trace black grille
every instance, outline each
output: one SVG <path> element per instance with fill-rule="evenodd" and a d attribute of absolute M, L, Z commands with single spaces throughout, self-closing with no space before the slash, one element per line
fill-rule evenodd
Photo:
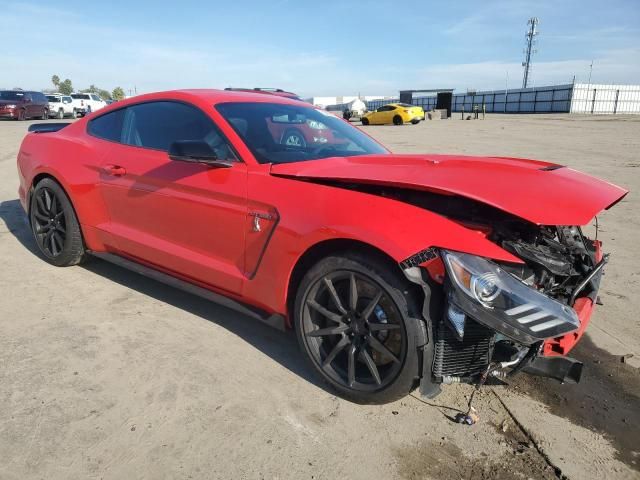
<path fill-rule="evenodd" d="M 448 326 L 441 322 L 436 335 L 435 354 L 433 372 L 436 377 L 449 376 L 469 376 L 479 374 L 486 369 L 490 361 L 494 332 L 480 324 L 467 317 L 465 324 L 464 336 L 462 342 L 458 339 Z"/>

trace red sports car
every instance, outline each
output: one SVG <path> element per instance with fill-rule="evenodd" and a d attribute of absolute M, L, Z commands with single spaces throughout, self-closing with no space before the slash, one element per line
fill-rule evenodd
<path fill-rule="evenodd" d="M 442 384 L 462 382 L 482 383 L 492 377 L 504 378 L 521 370 L 564 380 L 578 381 L 582 365 L 566 356 L 588 325 L 606 258 L 598 240 L 586 238 L 580 227 L 628 193 L 621 188 L 557 164 L 512 158 L 393 154 L 357 128 L 308 104 L 278 96 L 234 91 L 188 90 L 143 95 L 114 104 L 73 123 L 32 125 L 17 157 L 20 180 L 19 195 L 43 258 L 57 266 L 77 265 L 91 254 L 220 302 L 282 329 L 294 329 L 303 352 L 319 375 L 344 397 L 361 403 L 383 403 L 402 397 L 419 385 L 423 395 L 434 396 Z M 281 132 L 271 127 L 288 123 L 318 127 L 330 133 L 323 142 L 299 144 L 284 141 Z"/>

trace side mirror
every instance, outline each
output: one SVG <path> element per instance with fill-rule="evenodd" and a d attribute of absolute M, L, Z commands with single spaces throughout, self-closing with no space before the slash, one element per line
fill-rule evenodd
<path fill-rule="evenodd" d="M 173 142 L 169 148 L 168 155 L 171 160 L 195 163 L 203 163 L 218 168 L 232 167 L 232 162 L 218 159 L 216 154 L 212 147 L 207 142 L 198 140 L 183 140 Z"/>

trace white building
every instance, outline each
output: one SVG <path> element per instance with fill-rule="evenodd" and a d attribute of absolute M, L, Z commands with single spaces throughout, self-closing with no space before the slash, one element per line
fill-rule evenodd
<path fill-rule="evenodd" d="M 364 101 L 380 100 L 381 99 L 392 98 L 385 96 L 359 96 L 356 95 L 352 96 L 327 96 L 313 97 L 305 100 L 317 107 L 325 108 L 331 105 L 336 105 L 349 103 L 359 98 Z"/>

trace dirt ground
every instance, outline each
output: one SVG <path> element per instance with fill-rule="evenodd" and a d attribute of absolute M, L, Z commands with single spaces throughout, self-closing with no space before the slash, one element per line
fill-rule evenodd
<path fill-rule="evenodd" d="M 417 393 L 386 406 L 360 406 L 339 399 L 321 385 L 303 361 L 293 335 L 281 333 L 221 307 L 97 260 L 81 267 L 60 269 L 47 265 L 37 254 L 17 198 L 16 154 L 28 124 L 0 120 L 0 452 L 0 479 L 244 478 L 257 479 L 405 478 L 410 479 L 640 479 L 640 348 L 639 291 L 640 192 L 640 117 L 585 117 L 558 115 L 554 116 L 490 116 L 485 120 L 462 121 L 457 118 L 398 127 L 366 127 L 366 131 L 397 152 L 438 152 L 527 157 L 555 161 L 593 174 L 633 190 L 625 200 L 599 218 L 599 237 L 612 255 L 602 285 L 600 306 L 575 357 L 585 362 L 584 382 L 576 386 L 522 376 L 507 386 L 486 387 L 475 396 L 481 422 L 471 427 L 457 425 L 451 418 L 465 406 L 472 389 L 469 385 L 449 386 L 436 400 L 423 400 Z"/>

